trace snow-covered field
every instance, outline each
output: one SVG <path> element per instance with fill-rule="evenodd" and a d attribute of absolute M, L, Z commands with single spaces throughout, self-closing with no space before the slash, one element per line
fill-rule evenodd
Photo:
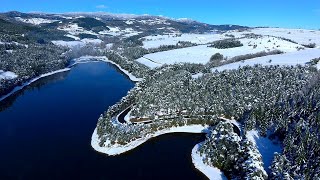
<path fill-rule="evenodd" d="M 175 45 L 180 41 L 189 41 L 193 43 L 200 44 L 207 44 L 207 43 L 223 39 L 227 38 L 224 35 L 220 34 L 213 34 L 215 33 L 209 34 L 177 34 L 173 33 L 175 34 L 161 35 L 149 36 L 143 38 L 145 39 L 143 42 L 143 47 L 148 49 L 149 48 L 156 48 L 161 46 L 162 45 Z"/>
<path fill-rule="evenodd" d="M 121 154 L 131 150 L 139 146 L 144 143 L 150 139 L 164 134 L 180 132 L 183 133 L 183 132 L 188 133 L 200 133 L 204 132 L 207 128 L 207 126 L 197 125 L 189 125 L 191 126 L 174 127 L 155 132 L 156 133 L 150 134 L 146 136 L 131 142 L 129 144 L 123 145 L 117 144 L 113 144 L 113 145 L 107 140 L 104 147 L 99 146 L 99 141 L 100 141 L 97 133 L 97 129 L 96 128 L 92 135 L 91 144 L 92 146 L 96 151 L 107 154 L 112 156 Z"/>
<path fill-rule="evenodd" d="M 22 22 L 31 24 L 38 25 L 48 23 L 52 23 L 57 21 L 59 20 L 54 20 L 39 18 L 31 18 L 27 19 L 27 18 L 16 17 L 15 19 Z"/>
<path fill-rule="evenodd" d="M 0 80 L 4 79 L 7 80 L 14 79 L 18 77 L 19 76 L 14 73 L 15 72 L 7 71 L 6 72 L 2 70 L 0 70 Z"/>
<path fill-rule="evenodd" d="M 235 36 L 236 38 L 245 36 L 243 35 L 245 34 L 252 33 L 260 35 L 266 35 L 271 36 L 280 37 L 292 40 L 300 44 L 304 44 L 306 45 L 312 43 L 316 43 L 318 47 L 319 45 L 320 47 L 320 31 L 318 30 L 295 29 L 275 28 L 255 28 L 245 31 L 240 31 L 242 32 L 235 31 L 231 31 L 224 33 L 227 34 L 231 34 Z"/>
<path fill-rule="evenodd" d="M 201 147 L 202 143 L 198 143 L 192 150 L 192 155 L 191 153 L 192 159 L 192 161 L 196 169 L 197 169 L 207 176 L 210 180 L 227 180 L 227 179 L 223 173 L 217 168 L 206 165 L 203 161 L 203 157 L 199 154 L 198 149 Z"/>
<path fill-rule="evenodd" d="M 289 39 L 290 39 L 300 44 L 305 44 L 316 43 L 318 47 L 319 45 L 320 47 L 320 31 L 318 30 L 311 30 L 297 29 L 293 29 L 275 28 L 258 28 L 251 30 L 252 33 L 264 35 L 268 35 L 286 38 Z"/>
<path fill-rule="evenodd" d="M 312 49 L 309 49 L 292 52 L 284 54 L 273 55 L 261 57 L 256 58 L 234 63 L 228 64 L 215 68 L 213 68 L 213 71 L 221 71 L 225 70 L 236 69 L 243 66 L 248 66 L 246 65 L 252 66 L 256 64 L 267 65 L 280 65 L 287 66 L 300 64 L 303 65 L 315 58 L 319 58 L 320 56 L 320 49 L 316 48 Z"/>
<path fill-rule="evenodd" d="M 259 135 L 258 131 L 254 130 L 252 130 L 247 132 L 246 136 L 250 142 L 251 141 L 254 145 L 256 145 L 259 151 L 262 156 L 262 160 L 264 164 L 264 167 L 265 171 L 268 171 L 270 165 L 271 165 L 274 155 L 275 152 L 281 153 L 281 149 L 280 144 L 276 144 L 274 143 L 270 140 L 268 138 L 262 137 Z"/>
<path fill-rule="evenodd" d="M 258 39 L 250 38 L 240 39 L 240 40 L 244 46 L 240 47 L 233 48 L 227 49 L 218 49 L 210 47 L 207 47 L 207 45 L 202 45 L 191 47 L 166 51 L 145 55 L 144 57 L 137 59 L 137 61 L 151 68 L 162 66 L 164 64 L 187 63 L 199 63 L 204 64 L 209 62 L 211 56 L 216 53 L 220 53 L 226 57 L 231 58 L 236 56 L 259 52 L 264 51 L 280 50 L 284 52 L 292 52 L 297 51 L 297 48 L 302 48 L 302 46 L 286 41 L 282 40 L 278 38 L 270 37 L 263 37 Z"/>

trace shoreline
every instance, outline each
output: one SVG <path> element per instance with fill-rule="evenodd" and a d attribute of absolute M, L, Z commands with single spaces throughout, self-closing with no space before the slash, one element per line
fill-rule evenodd
<path fill-rule="evenodd" d="M 125 145 L 116 144 L 112 145 L 111 146 L 110 141 L 107 140 L 105 143 L 106 146 L 104 147 L 99 146 L 100 141 L 97 133 L 97 129 L 95 128 L 91 138 L 91 146 L 97 151 L 108 155 L 111 156 L 119 155 L 132 150 L 136 148 L 149 140 L 153 138 L 164 134 L 175 133 L 206 133 L 208 126 L 196 125 L 191 125 L 189 126 L 172 127 L 158 131 L 152 134 L 148 134 L 146 137 L 140 138 Z"/>
<path fill-rule="evenodd" d="M 103 61 L 101 62 L 109 63 L 116 66 L 119 70 L 125 74 L 131 81 L 136 82 L 142 81 L 142 78 L 138 78 L 133 75 L 124 69 L 120 67 L 121 66 L 107 59 L 106 57 L 102 56 L 82 56 L 82 57 L 74 59 L 75 61 L 74 63 L 70 65 L 63 69 L 58 70 L 43 74 L 28 81 L 19 86 L 15 86 L 13 90 L 6 94 L 2 96 L 0 96 L 0 101 L 2 101 L 9 97 L 13 94 L 20 90 L 21 90 L 27 86 L 40 79 L 46 77 L 59 73 L 63 72 L 70 71 L 72 67 L 78 64 L 85 63 L 98 62 Z M 93 59 L 97 61 L 93 61 L 81 62 L 81 60 L 91 60 L 89 59 Z"/>
<path fill-rule="evenodd" d="M 196 125 L 190 125 L 188 126 L 174 127 L 158 131 L 152 134 L 150 134 L 145 137 L 136 140 L 129 143 L 125 145 L 121 145 L 117 144 L 111 145 L 109 140 L 104 144 L 110 147 L 102 147 L 98 145 L 100 141 L 97 132 L 96 127 L 91 138 L 91 145 L 94 150 L 100 153 L 105 154 L 109 156 L 114 156 L 118 155 L 123 154 L 132 150 L 143 144 L 151 139 L 165 134 L 174 133 L 196 133 L 194 134 L 202 133 L 206 133 L 208 126 Z M 225 180 L 227 179 L 223 173 L 217 168 L 206 165 L 202 160 L 202 157 L 196 152 L 203 143 L 203 142 L 195 145 L 191 153 L 192 162 L 195 168 L 198 170 L 211 180 Z"/>
<path fill-rule="evenodd" d="M 199 148 L 200 148 L 203 143 L 203 142 L 200 143 L 195 145 L 193 149 L 192 150 L 191 156 L 194 167 L 202 173 L 211 180 L 227 180 L 227 179 L 221 170 L 215 167 L 210 166 L 205 164 L 202 159 L 204 158 L 197 152 Z"/>
<path fill-rule="evenodd" d="M 19 86 L 14 87 L 14 89 L 10 92 L 7 94 L 0 97 L 0 101 L 2 101 L 9 97 L 16 92 L 20 90 L 21 90 L 27 86 L 28 86 L 34 82 L 35 82 L 40 79 L 46 77 L 59 73 L 69 71 L 72 69 L 68 67 L 63 69 L 58 70 L 43 74 L 28 81 Z"/>
<path fill-rule="evenodd" d="M 93 60 L 100 61 L 104 62 L 109 63 L 115 66 L 124 74 L 132 81 L 134 82 L 138 82 L 143 80 L 143 78 L 138 78 L 136 77 L 116 63 L 110 60 L 105 56 L 84 56 L 74 59 L 75 61 L 75 63 L 70 65 L 70 67 L 71 67 L 77 64 L 82 63 L 88 63 L 92 61 L 88 61 L 86 60 Z M 86 61 L 88 62 L 82 62 L 85 61 Z"/>

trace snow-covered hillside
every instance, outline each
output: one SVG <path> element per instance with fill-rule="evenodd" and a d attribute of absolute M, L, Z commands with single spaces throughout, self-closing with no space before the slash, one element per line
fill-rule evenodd
<path fill-rule="evenodd" d="M 108 26 L 109 30 L 100 31 L 99 34 L 102 35 L 120 36 L 128 37 L 140 34 L 143 32 L 135 31 L 134 29 L 130 28 L 121 29 L 118 27 L 112 27 Z"/>
<path fill-rule="evenodd" d="M 245 34 L 252 33 L 260 35 L 266 35 L 285 38 L 289 39 L 298 43 L 301 44 L 307 45 L 311 43 L 316 43 L 317 46 L 320 46 L 320 32 L 319 30 L 315 30 L 295 29 L 275 28 L 255 28 L 245 31 L 240 31 L 242 32 L 236 31 L 231 31 L 224 33 L 227 34 L 231 34 L 235 36 L 236 37 L 243 37 L 244 35 Z"/>
<path fill-rule="evenodd" d="M 223 39 L 227 38 L 224 35 L 212 33 L 211 34 L 207 33 L 209 34 L 177 34 L 157 35 L 144 37 L 145 40 L 143 42 L 143 47 L 148 49 L 149 48 L 156 48 L 161 46 L 162 45 L 175 45 L 180 41 L 189 41 L 193 43 L 200 44 L 207 44 L 207 43 Z"/>
<path fill-rule="evenodd" d="M 22 22 L 31 24 L 36 25 L 38 25 L 48 23 L 52 23 L 57 21 L 58 20 L 54 20 L 39 18 L 26 18 L 16 17 L 15 19 Z"/>
<path fill-rule="evenodd" d="M 293 52 L 298 50 L 298 48 L 302 48 L 302 46 L 277 38 L 264 36 L 259 38 L 245 38 L 240 40 L 243 45 L 242 47 L 239 47 L 227 49 L 220 49 L 209 47 L 206 45 L 202 45 L 191 47 L 161 52 L 145 55 L 144 57 L 137 59 L 137 61 L 151 68 L 162 66 L 163 64 L 186 63 L 199 63 L 204 64 L 209 62 L 211 56 L 216 53 L 221 53 L 224 57 L 231 58 L 236 56 L 259 52 L 264 51 L 268 52 L 274 50 L 279 50 L 285 52 Z M 211 35 L 212 39 L 216 37 L 223 37 L 220 35 Z M 196 40 L 198 36 L 193 36 L 186 36 L 188 37 L 192 37 Z M 206 42 L 212 42 L 208 39 L 204 38 Z M 203 36 L 199 36 L 200 39 Z"/>
<path fill-rule="evenodd" d="M 246 65 L 252 66 L 256 64 L 267 65 L 295 65 L 299 64 L 303 65 L 313 59 L 318 58 L 320 57 L 320 49 L 316 48 L 314 49 L 309 49 L 292 52 L 284 54 L 273 55 L 246 60 L 241 62 L 237 62 L 229 64 L 224 65 L 213 69 L 213 71 L 217 70 L 218 71 L 228 70 L 232 69 L 236 69 L 243 66 L 248 66 Z"/>
<path fill-rule="evenodd" d="M 72 35 L 78 35 L 82 33 L 83 34 L 85 34 L 98 35 L 98 34 L 92 31 L 85 30 L 83 27 L 77 26 L 79 25 L 75 23 L 71 23 L 67 25 L 65 25 L 58 27 L 58 31 L 59 30 L 65 31 Z"/>

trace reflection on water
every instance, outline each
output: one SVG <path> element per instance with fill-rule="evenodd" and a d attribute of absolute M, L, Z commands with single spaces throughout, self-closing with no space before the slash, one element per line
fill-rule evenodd
<path fill-rule="evenodd" d="M 3 111 L 11 106 L 13 106 L 12 105 L 18 97 L 24 95 L 25 91 L 28 90 L 36 90 L 40 91 L 43 86 L 47 84 L 56 82 L 62 80 L 67 76 L 69 72 L 67 71 L 59 73 L 53 75 L 42 78 L 34 82 L 30 85 L 23 88 L 23 89 L 16 92 L 2 101 L 0 101 L 0 112 Z"/>

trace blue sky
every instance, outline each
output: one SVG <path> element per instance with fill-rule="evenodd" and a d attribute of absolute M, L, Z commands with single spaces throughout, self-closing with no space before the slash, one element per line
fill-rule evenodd
<path fill-rule="evenodd" d="M 25 12 L 37 11 L 46 12 L 91 12 L 102 11 L 114 13 L 144 14 L 161 15 L 176 18 L 182 18 L 186 17 L 212 24 L 235 24 L 253 26 L 265 26 L 288 27 L 299 28 L 320 29 L 320 0 L 1 0 L 0 12 L 4 12 L 13 10 Z"/>

